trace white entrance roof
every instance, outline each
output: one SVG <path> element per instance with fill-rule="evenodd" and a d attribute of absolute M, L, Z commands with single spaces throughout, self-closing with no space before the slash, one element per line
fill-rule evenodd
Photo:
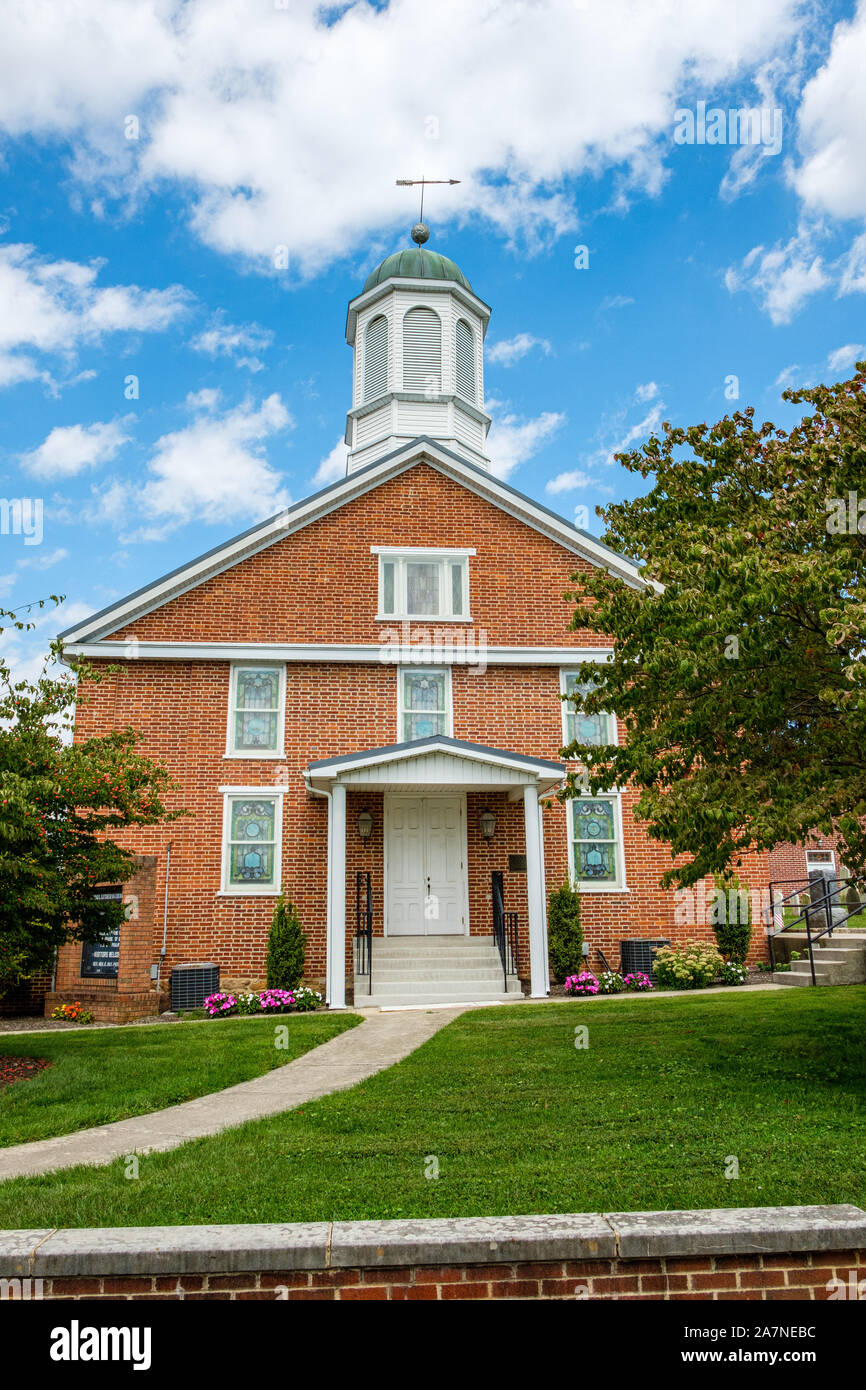
<path fill-rule="evenodd" d="M 308 788 L 324 791 L 338 782 L 348 787 L 367 789 L 434 787 L 465 790 L 508 790 L 535 784 L 539 793 L 553 791 L 565 778 L 565 767 L 560 763 L 438 735 L 426 738 L 311 762 L 304 773 Z"/>

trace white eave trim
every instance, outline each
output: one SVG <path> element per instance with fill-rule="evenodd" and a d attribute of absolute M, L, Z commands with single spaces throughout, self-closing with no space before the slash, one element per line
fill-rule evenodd
<path fill-rule="evenodd" d="M 64 660 L 79 658 L 129 662 L 161 660 L 231 662 L 289 662 L 403 665 L 478 665 L 480 661 L 499 666 L 565 666 L 572 668 L 589 661 L 603 663 L 611 660 L 612 648 L 487 647 L 477 642 L 471 629 L 465 633 L 455 629 L 452 641 L 361 644 L 248 644 L 228 642 L 204 643 L 187 642 L 119 641 L 70 642 L 64 645 Z M 410 629 L 419 625 L 388 617 L 393 627 Z M 430 625 L 435 630 L 438 620 Z"/>
<path fill-rule="evenodd" d="M 67 647 L 104 634 L 109 634 L 139 618 L 335 510 L 422 461 L 460 483 L 470 491 L 548 537 L 563 548 L 618 576 L 631 587 L 661 589 L 656 583 L 642 579 L 638 568 L 590 537 L 578 532 L 564 519 L 510 488 L 480 468 L 464 462 L 458 455 L 437 447 L 436 442 L 424 439 L 416 445 L 410 443 L 395 454 L 363 466 L 342 480 L 230 541 L 85 620 L 64 635 Z"/>

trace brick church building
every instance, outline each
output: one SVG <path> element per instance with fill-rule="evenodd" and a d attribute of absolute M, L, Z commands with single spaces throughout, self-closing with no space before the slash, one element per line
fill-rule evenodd
<path fill-rule="evenodd" d="M 139 878 L 123 887 L 131 917 L 105 951 L 63 947 L 50 1000 L 87 997 L 99 1017 L 124 1018 L 165 1008 L 171 970 L 184 962 L 214 962 L 225 988 L 258 982 L 264 975 L 267 935 L 278 894 L 291 895 L 308 936 L 307 979 L 324 989 L 329 1003 L 418 1003 L 547 994 L 547 895 L 569 877 L 580 887 L 590 967 L 600 969 L 599 948 L 615 966 L 623 939 L 712 937 L 710 927 L 679 920 L 674 894 L 658 886 L 671 855 L 632 818 L 636 794 L 626 786 L 562 803 L 554 797 L 566 770 L 560 750 L 572 740 L 611 742 L 619 736 L 614 716 L 588 718 L 561 696 L 575 691 L 577 663 L 606 660 L 609 649 L 597 634 L 570 629 L 571 606 L 562 598 L 573 573 L 601 565 L 632 586 L 642 582 L 637 568 L 589 534 L 496 477 L 487 454 L 482 347 L 491 311 L 453 261 L 420 245 L 384 259 L 349 305 L 346 336 L 354 355 L 346 476 L 64 632 L 65 655 L 124 668 L 90 691 L 77 710 L 77 739 L 131 724 L 144 734 L 143 751 L 166 765 L 177 784 L 176 803 L 192 813 L 169 825 L 124 834 L 140 860 Z M 372 978 L 354 938 L 372 906 Z M 741 877 L 762 888 L 769 879 L 766 855 L 749 858 Z"/>

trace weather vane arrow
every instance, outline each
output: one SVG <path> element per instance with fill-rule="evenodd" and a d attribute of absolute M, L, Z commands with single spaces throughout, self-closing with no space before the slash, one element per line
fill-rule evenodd
<path fill-rule="evenodd" d="M 424 202 L 424 194 L 426 186 L 435 184 L 444 185 L 455 185 L 461 183 L 460 179 L 427 179 L 423 177 L 419 179 L 396 179 L 396 186 L 404 187 L 421 185 L 421 196 L 419 222 L 412 231 L 412 238 L 420 245 L 429 239 L 429 230 L 423 222 Z"/>

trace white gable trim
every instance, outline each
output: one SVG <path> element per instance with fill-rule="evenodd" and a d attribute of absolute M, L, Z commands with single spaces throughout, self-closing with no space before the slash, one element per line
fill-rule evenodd
<path fill-rule="evenodd" d="M 647 585 L 636 566 L 538 503 L 432 441 L 420 438 L 394 453 L 348 474 L 346 478 L 293 506 L 60 634 L 67 645 L 97 639 L 159 608 L 170 601 L 356 499 L 422 461 L 539 532 L 567 550 L 616 575 L 633 588 Z"/>

